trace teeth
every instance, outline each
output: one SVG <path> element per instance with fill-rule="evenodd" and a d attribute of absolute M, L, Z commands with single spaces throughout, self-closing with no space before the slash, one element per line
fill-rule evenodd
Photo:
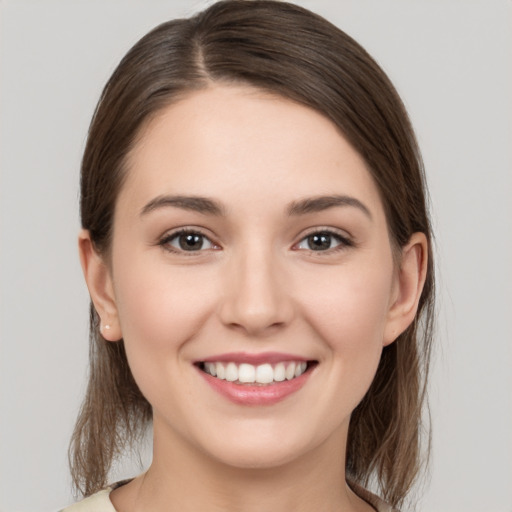
<path fill-rule="evenodd" d="M 256 370 L 254 366 L 249 364 L 241 364 L 239 367 L 239 381 L 243 383 L 254 383 L 256 380 Z"/>
<path fill-rule="evenodd" d="M 284 381 L 286 377 L 285 372 L 285 367 L 284 363 L 279 363 L 275 366 L 274 371 L 274 380 L 278 382 Z"/>
<path fill-rule="evenodd" d="M 290 380 L 294 378 L 295 374 L 295 370 L 296 366 L 295 363 L 290 363 L 286 366 L 285 373 L 285 378 L 288 380 Z"/>
<path fill-rule="evenodd" d="M 205 363 L 205 369 L 210 375 L 215 376 L 217 375 L 216 366 L 216 364 L 214 363 Z"/>
<path fill-rule="evenodd" d="M 306 371 L 307 367 L 307 362 L 289 362 L 285 363 L 281 362 L 273 366 L 267 363 L 256 366 L 245 363 L 238 365 L 233 362 L 226 363 L 216 362 L 206 362 L 203 367 L 205 372 L 217 378 L 231 382 L 248 383 L 269 384 L 273 382 L 280 382 L 298 377 Z"/>
<path fill-rule="evenodd" d="M 225 368 L 223 364 L 221 363 L 215 363 L 216 374 L 217 378 L 221 379 L 225 379 Z"/>
<path fill-rule="evenodd" d="M 273 382 L 274 378 L 274 370 L 270 364 L 259 365 L 256 369 L 256 382 L 266 384 Z"/>
<path fill-rule="evenodd" d="M 226 367 L 225 375 L 225 379 L 228 381 L 233 382 L 238 380 L 238 368 L 235 363 L 230 362 Z"/>
<path fill-rule="evenodd" d="M 297 377 L 301 375 L 305 371 L 306 367 L 306 363 L 299 363 L 296 365 L 295 372 L 295 377 Z"/>

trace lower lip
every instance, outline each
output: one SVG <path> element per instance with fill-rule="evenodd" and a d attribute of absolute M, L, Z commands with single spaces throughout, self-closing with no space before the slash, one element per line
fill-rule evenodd
<path fill-rule="evenodd" d="M 236 384 L 232 382 L 216 378 L 199 369 L 198 370 L 202 376 L 213 389 L 231 401 L 237 404 L 253 406 L 264 405 L 271 405 L 279 402 L 298 391 L 302 388 L 308 379 L 311 373 L 309 369 L 300 376 L 288 381 L 276 382 L 272 384 L 264 385 Z"/>

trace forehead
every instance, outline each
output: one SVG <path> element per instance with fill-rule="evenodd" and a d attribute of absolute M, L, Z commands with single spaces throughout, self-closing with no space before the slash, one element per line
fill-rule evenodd
<path fill-rule="evenodd" d="M 364 161 L 330 120 L 316 111 L 279 96 L 273 95 L 248 86 L 226 86 L 222 85 L 196 91 L 163 109 L 143 130 L 127 161 L 127 177 L 119 202 L 140 204 L 162 194 L 212 195 L 227 203 L 243 196 L 246 205 L 278 204 L 313 195 L 352 194 L 363 196 L 366 202 L 376 203 L 373 208 L 381 209 L 379 194 Z"/>

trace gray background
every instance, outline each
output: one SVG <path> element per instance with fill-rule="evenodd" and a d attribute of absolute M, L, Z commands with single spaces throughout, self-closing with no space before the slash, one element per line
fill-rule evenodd
<path fill-rule="evenodd" d="M 396 85 L 410 112 L 424 155 L 431 189 L 437 244 L 440 320 L 431 392 L 434 439 L 431 484 L 424 496 L 420 510 L 438 512 L 512 512 L 512 363 L 511 342 L 512 290 L 511 123 L 512 1 L 506 0 L 320 0 L 296 2 L 319 12 L 356 38 L 382 65 Z M 81 276 L 76 249 L 78 172 L 88 124 L 103 84 L 127 49 L 151 27 L 169 18 L 190 14 L 206 3 L 197 1 L 49 0 L 16 0 L 0 2 L 1 51 L 0 304 L 0 508 L 2 512 L 52 511 L 70 502 L 66 447 L 86 380 L 88 295 Z M 116 474 L 130 474 L 129 467 Z"/>

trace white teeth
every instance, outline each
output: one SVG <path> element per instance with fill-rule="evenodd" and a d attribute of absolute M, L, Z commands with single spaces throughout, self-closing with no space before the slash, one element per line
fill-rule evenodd
<path fill-rule="evenodd" d="M 234 362 L 224 363 L 205 362 L 203 368 L 205 372 L 219 379 L 231 382 L 248 383 L 269 384 L 273 382 L 280 382 L 298 377 L 306 371 L 307 367 L 307 362 L 298 362 L 278 363 L 274 366 L 268 363 L 263 364 L 256 366 L 245 363 L 238 365 Z"/>
<path fill-rule="evenodd" d="M 284 363 L 279 363 L 275 366 L 274 371 L 274 380 L 278 382 L 284 381 L 286 377 L 285 374 L 285 367 Z"/>
<path fill-rule="evenodd" d="M 256 380 L 256 370 L 254 366 L 249 364 L 241 364 L 239 367 L 239 381 L 243 383 L 254 383 Z"/>
<path fill-rule="evenodd" d="M 297 377 L 301 375 L 305 371 L 307 364 L 305 363 L 298 363 L 296 366 L 294 375 Z"/>
<path fill-rule="evenodd" d="M 256 382 L 263 384 L 271 383 L 274 379 L 274 370 L 270 364 L 259 365 L 256 369 Z"/>
<path fill-rule="evenodd" d="M 215 366 L 216 370 L 216 374 L 217 378 L 221 379 L 225 379 L 225 368 L 223 364 L 221 363 L 216 363 Z"/>
<path fill-rule="evenodd" d="M 287 380 L 290 380 L 294 378 L 295 374 L 295 370 L 296 366 L 295 363 L 289 363 L 286 367 L 285 372 L 285 376 Z"/>
<path fill-rule="evenodd" d="M 205 363 L 205 369 L 210 375 L 215 376 L 217 375 L 216 368 L 216 364 L 214 363 Z"/>
<path fill-rule="evenodd" d="M 227 381 L 233 382 L 238 380 L 238 368 L 236 364 L 232 362 L 229 362 L 226 368 L 225 377 Z"/>

